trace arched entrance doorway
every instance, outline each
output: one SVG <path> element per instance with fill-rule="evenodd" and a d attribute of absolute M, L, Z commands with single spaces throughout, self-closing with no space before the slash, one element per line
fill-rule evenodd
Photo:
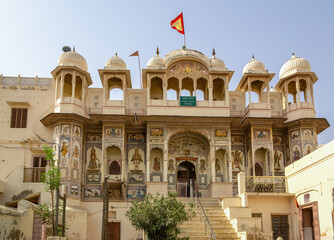
<path fill-rule="evenodd" d="M 177 187 L 178 197 L 189 197 L 193 196 L 193 190 L 195 186 L 196 177 L 196 173 L 195 166 L 193 163 L 186 161 L 184 162 L 183 162 L 178 165 L 177 178 Z"/>

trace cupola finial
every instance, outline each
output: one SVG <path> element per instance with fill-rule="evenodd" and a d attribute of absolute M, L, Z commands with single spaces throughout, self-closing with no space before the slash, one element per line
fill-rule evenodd
<path fill-rule="evenodd" d="M 213 58 L 215 58 L 216 52 L 214 47 L 213 46 L 213 51 L 212 52 Z"/>
<path fill-rule="evenodd" d="M 73 50 L 75 53 L 75 46 L 73 46 Z"/>
<path fill-rule="evenodd" d="M 118 56 L 117 52 L 116 51 L 115 56 Z"/>
<path fill-rule="evenodd" d="M 159 47 L 157 45 L 157 48 L 156 53 L 158 57 L 160 52 L 159 51 Z"/>
<path fill-rule="evenodd" d="M 254 62 L 255 59 L 254 54 L 252 54 L 252 59 Z"/>

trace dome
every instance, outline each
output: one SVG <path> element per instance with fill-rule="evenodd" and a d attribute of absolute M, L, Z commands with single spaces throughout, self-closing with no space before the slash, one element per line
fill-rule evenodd
<path fill-rule="evenodd" d="M 299 72 L 311 72 L 311 67 L 309 61 L 303 58 L 297 57 L 293 54 L 291 58 L 282 66 L 280 70 L 279 77 L 282 78 L 286 77 L 294 73 Z"/>
<path fill-rule="evenodd" d="M 227 70 L 225 64 L 222 60 L 215 57 L 216 51 L 215 53 L 215 48 L 213 48 L 212 57 L 212 59 L 210 59 L 210 66 L 211 70 L 224 71 L 226 71 Z"/>
<path fill-rule="evenodd" d="M 188 57 L 196 58 L 202 61 L 208 67 L 210 66 L 210 62 L 209 58 L 202 53 L 198 51 L 190 49 L 185 48 L 181 49 L 175 50 L 165 55 L 165 62 L 166 66 L 168 65 L 175 60 L 179 58 L 183 58 Z"/>
<path fill-rule="evenodd" d="M 251 61 L 247 63 L 243 69 L 243 74 L 248 73 L 267 73 L 267 71 L 265 69 L 265 65 L 260 61 L 255 59 L 254 56 L 253 56 Z"/>
<path fill-rule="evenodd" d="M 165 67 L 165 60 L 163 58 L 159 56 L 159 48 L 157 48 L 157 55 L 149 60 L 147 64 L 147 68 L 150 69 L 160 69 Z"/>
<path fill-rule="evenodd" d="M 58 66 L 75 66 L 87 72 L 88 70 L 88 66 L 86 61 L 84 57 L 75 51 L 75 49 L 71 50 L 73 51 L 67 51 L 62 53 L 59 58 L 58 61 Z"/>
<path fill-rule="evenodd" d="M 126 64 L 121 58 L 117 56 L 117 52 L 115 55 L 116 56 L 111 57 L 106 63 L 105 67 L 104 67 L 105 69 L 116 70 L 126 70 L 127 68 Z"/>

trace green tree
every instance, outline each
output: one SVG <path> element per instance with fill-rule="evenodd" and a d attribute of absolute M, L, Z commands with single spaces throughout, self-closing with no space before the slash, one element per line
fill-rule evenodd
<path fill-rule="evenodd" d="M 51 200 L 51 205 L 47 203 L 39 205 L 37 213 L 40 217 L 41 221 L 46 225 L 46 235 L 50 235 L 54 229 L 55 221 L 56 216 L 55 205 L 54 200 L 55 202 L 55 197 L 56 189 L 60 187 L 60 173 L 59 168 L 57 165 L 57 161 L 54 151 L 51 147 L 43 146 L 44 151 L 46 155 L 46 158 L 48 162 L 48 167 L 46 172 L 42 174 L 42 181 L 45 185 L 45 192 L 49 192 Z M 58 236 L 60 229 L 58 228 L 58 232 L 52 234 Z M 58 213 L 61 214 L 61 212 Z"/>
<path fill-rule="evenodd" d="M 176 194 L 168 193 L 168 196 L 157 194 L 154 197 L 150 194 L 145 197 L 144 201 L 132 202 L 132 206 L 131 206 L 129 211 L 125 214 L 130 221 L 133 226 L 138 230 L 144 230 L 145 234 L 147 235 L 149 240 L 170 240 L 181 239 L 176 237 L 180 232 L 176 225 L 189 220 L 195 215 L 194 204 L 190 203 L 188 208 L 182 203 L 176 199 Z"/>

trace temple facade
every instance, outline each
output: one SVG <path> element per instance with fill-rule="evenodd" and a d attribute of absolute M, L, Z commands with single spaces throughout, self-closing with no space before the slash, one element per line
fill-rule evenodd
<path fill-rule="evenodd" d="M 15 207 L 19 199 L 28 199 L 36 203 L 48 202 L 48 195 L 44 192 L 40 177 L 47 167 L 42 145 L 53 145 L 60 167 L 62 184 L 67 194 L 68 204 L 75 207 L 74 212 L 85 212 L 82 225 L 87 229 L 84 233 L 78 229 L 70 229 L 73 239 L 98 239 L 101 233 L 103 180 L 107 177 L 111 210 L 111 222 L 120 222 L 121 239 L 137 239 L 143 235 L 133 229 L 124 215 L 133 200 L 140 200 L 148 193 L 160 193 L 175 192 L 181 197 L 192 197 L 195 191 L 201 198 L 232 198 L 241 196 L 238 173 L 244 173 L 245 192 L 286 197 L 291 200 L 286 188 L 284 168 L 315 150 L 317 146 L 317 135 L 329 126 L 326 119 L 316 117 L 313 88 L 318 79 L 307 60 L 293 55 L 281 68 L 277 85 L 272 89 L 270 82 L 275 74 L 267 70 L 262 62 L 253 58 L 245 65 L 242 76 L 236 89 L 232 91 L 228 88 L 234 72 L 228 69 L 222 60 L 217 58 L 214 50 L 211 58 L 197 51 L 184 48 L 167 53 L 164 58 L 159 56 L 159 50 L 142 71 L 142 89 L 132 89 L 130 71 L 123 60 L 116 55 L 110 58 L 102 69 L 98 69 L 102 88 L 89 87 L 93 83 L 84 57 L 74 50 L 67 50 L 60 55 L 57 66 L 51 73 L 53 78 L 0 76 L 0 133 L 1 156 L 0 163 L 0 203 Z M 292 226 L 295 219 L 293 204 L 279 214 L 288 214 Z M 290 239 L 297 239 L 298 228 L 296 223 L 289 231 Z M 263 232 L 274 232 L 273 225 L 263 226 Z"/>

